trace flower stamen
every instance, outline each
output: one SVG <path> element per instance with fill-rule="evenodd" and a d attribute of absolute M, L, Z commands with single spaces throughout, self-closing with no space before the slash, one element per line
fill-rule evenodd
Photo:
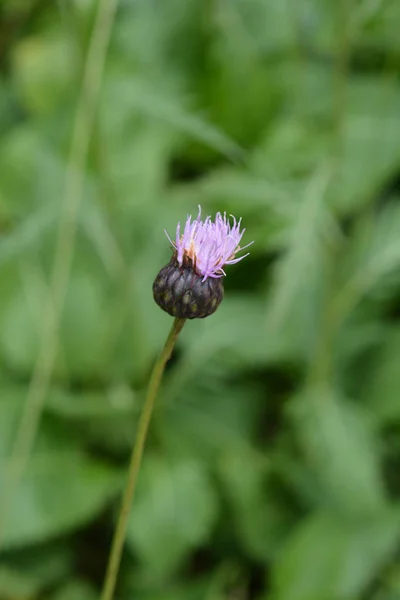
<path fill-rule="evenodd" d="M 235 264 L 249 254 L 236 258 L 238 252 L 249 246 L 252 242 L 241 248 L 239 243 L 246 229 L 240 230 L 241 218 L 238 222 L 232 214 L 227 218 L 226 214 L 217 213 L 214 222 L 209 215 L 201 222 L 201 209 L 199 205 L 199 212 L 197 217 L 194 221 L 190 215 L 186 221 L 183 234 L 180 233 L 180 223 L 178 223 L 175 242 L 167 235 L 168 239 L 177 253 L 177 261 L 180 267 L 184 264 L 185 260 L 189 259 L 195 270 L 202 276 L 204 281 L 208 278 L 218 278 L 226 274 L 222 267 L 226 264 Z"/>

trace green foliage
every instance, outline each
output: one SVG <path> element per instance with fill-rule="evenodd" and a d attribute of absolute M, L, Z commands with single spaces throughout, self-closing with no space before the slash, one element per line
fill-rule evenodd
<path fill-rule="evenodd" d="M 79 446 L 64 430 L 64 426 L 56 426 L 44 423 L 37 441 L 37 447 L 31 457 L 29 467 L 22 478 L 20 485 L 7 511 L 8 517 L 2 528 L 2 544 L 7 549 L 34 543 L 39 543 L 78 526 L 95 512 L 99 512 L 120 487 L 121 478 L 119 473 L 100 461 L 85 455 Z M 0 448 L 0 486 L 3 496 L 7 501 L 7 489 L 11 476 L 11 466 L 5 461 L 11 450 L 11 446 L 16 430 L 26 393 L 26 389 L 3 385 L 1 389 L 0 420 L 1 441 Z"/>
<path fill-rule="evenodd" d="M 10 553 L 2 562 L 0 570 L 0 591 L 1 597 L 10 598 L 22 598 L 29 597 L 40 592 L 45 587 L 58 584 L 63 578 L 67 577 L 73 564 L 73 556 L 71 550 L 63 544 L 57 543 L 51 543 L 34 550 L 30 547 Z"/>
<path fill-rule="evenodd" d="M 255 240 L 247 260 L 227 270 L 224 301 L 214 316 L 186 324 L 160 390 L 132 511 L 117 597 L 123 600 L 398 600 L 400 596 L 400 477 L 400 220 L 399 3 L 389 0 L 302 0 L 119 0 L 83 176 L 83 200 L 71 222 L 61 207 L 69 179 L 71 136 L 98 0 L 2 0 L 0 4 L 0 596 L 3 600 L 91 600 L 98 597 L 128 460 L 151 368 L 172 322 L 152 301 L 152 281 L 171 256 L 163 229 L 171 233 L 187 213 L 224 211 L 243 217 L 246 241 Z M 72 227 L 73 254 L 70 271 L 54 272 L 60 229 Z M 11 486 L 19 457 L 9 458 L 27 442 L 30 457 L 16 489 Z M 54 307 L 58 345 L 42 352 Z M 48 297 L 53 280 L 67 275 L 64 297 Z M 19 437 L 27 407 L 34 440 Z M 51 363 L 51 381 L 45 380 L 46 365 Z"/>
<path fill-rule="evenodd" d="M 317 512 L 305 520 L 293 534 L 287 545 L 282 548 L 281 554 L 275 566 L 272 598 L 319 600 L 334 598 L 350 598 L 359 597 L 368 587 L 373 579 L 375 572 L 382 567 L 396 547 L 400 523 L 398 510 L 381 516 L 371 521 L 349 522 L 329 513 Z"/>
<path fill-rule="evenodd" d="M 128 534 L 128 541 L 150 571 L 152 578 L 156 579 L 172 572 L 191 548 L 195 548 L 208 541 L 214 524 L 217 511 L 217 501 L 207 473 L 203 467 L 190 459 L 164 460 L 158 457 L 149 456 L 143 469 L 141 490 L 138 495 L 136 509 L 131 516 Z"/>
<path fill-rule="evenodd" d="M 343 513 L 348 512 L 358 517 L 379 512 L 385 508 L 385 498 L 380 478 L 379 463 L 379 455 L 373 433 L 361 407 L 353 406 L 350 400 L 346 402 L 328 390 L 313 389 L 304 393 L 302 397 L 295 396 L 291 401 L 291 409 L 301 444 L 310 467 L 315 473 L 321 491 L 326 497 L 326 502 L 331 504 Z"/>

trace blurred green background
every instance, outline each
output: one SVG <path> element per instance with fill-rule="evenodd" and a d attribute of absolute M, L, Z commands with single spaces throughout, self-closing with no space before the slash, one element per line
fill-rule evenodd
<path fill-rule="evenodd" d="M 250 257 L 227 271 L 225 300 L 214 316 L 186 324 L 167 372 L 158 400 L 130 522 L 117 596 L 121 600 L 397 600 L 400 593 L 400 0 L 123 0 L 98 3 L 94 0 L 1 0 L 0 9 L 0 600 L 92 600 L 98 597 L 138 417 L 150 371 L 173 320 L 152 302 L 152 281 L 171 253 L 163 228 L 173 234 L 176 224 L 202 205 L 205 214 L 226 211 L 244 219 L 246 243 L 255 240 Z M 86 92 L 82 82 L 88 48 L 92 48 L 93 67 Z"/>

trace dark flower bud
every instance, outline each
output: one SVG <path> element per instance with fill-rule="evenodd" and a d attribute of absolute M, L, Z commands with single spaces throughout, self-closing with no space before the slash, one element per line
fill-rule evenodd
<path fill-rule="evenodd" d="M 167 266 L 161 269 L 153 284 L 153 293 L 156 303 L 171 316 L 190 319 L 197 318 L 203 318 L 214 313 L 223 299 L 224 291 L 222 278 L 208 278 L 203 282 L 203 276 L 196 273 L 192 265 L 188 264 L 180 267 L 175 255 Z"/>

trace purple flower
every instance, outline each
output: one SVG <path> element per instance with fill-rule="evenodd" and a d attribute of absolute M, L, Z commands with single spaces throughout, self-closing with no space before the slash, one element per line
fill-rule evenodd
<path fill-rule="evenodd" d="M 210 216 L 201 222 L 201 209 L 199 205 L 199 212 L 197 218 L 192 221 L 192 217 L 188 215 L 182 235 L 180 223 L 177 225 L 175 242 L 171 240 L 167 232 L 165 232 L 170 242 L 176 251 L 176 260 L 180 266 L 190 263 L 196 272 L 200 274 L 203 282 L 208 278 L 219 278 L 225 275 L 224 266 L 234 264 L 246 257 L 250 253 L 234 258 L 238 252 L 250 246 L 252 242 L 241 248 L 239 244 L 246 229 L 240 230 L 241 224 L 241 218 L 238 222 L 231 214 L 232 224 L 224 212 L 223 216 L 218 212 L 213 223 Z"/>
<path fill-rule="evenodd" d="M 225 215 L 217 213 L 214 223 L 209 216 L 202 222 L 201 217 L 201 210 L 199 206 L 199 213 L 196 219 L 192 221 L 192 217 L 188 216 L 182 235 L 179 222 L 176 231 L 176 238 L 174 242 L 165 232 L 174 250 L 173 256 L 168 264 L 160 270 L 153 284 L 153 296 L 157 304 L 165 311 L 172 316 L 185 319 L 204 318 L 214 313 L 222 301 L 224 295 L 223 278 L 225 265 L 234 264 L 245 258 L 246 254 L 236 258 L 237 253 L 250 245 L 240 248 L 240 242 L 245 230 L 241 228 L 241 221 L 231 217 L 232 221 Z"/>

